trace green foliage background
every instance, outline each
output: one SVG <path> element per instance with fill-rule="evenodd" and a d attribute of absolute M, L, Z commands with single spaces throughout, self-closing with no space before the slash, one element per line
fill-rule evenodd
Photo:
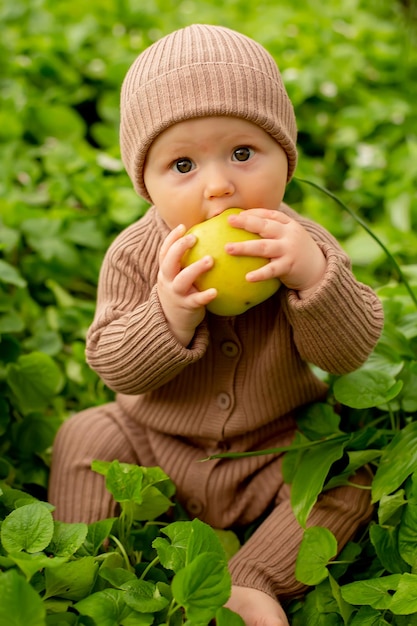
<path fill-rule="evenodd" d="M 373 286 L 383 299 L 387 315 L 386 336 L 381 348 L 390 361 L 410 365 L 400 381 L 408 391 L 388 414 L 396 429 L 413 420 L 417 410 L 417 379 L 414 306 L 401 286 L 395 266 L 378 243 L 329 197 L 299 181 L 306 178 L 330 190 L 371 226 L 374 233 L 388 247 L 412 285 L 417 284 L 417 90 L 416 11 L 413 1 L 375 0 L 264 0 L 253 4 L 242 0 L 184 0 L 180 3 L 169 0 L 88 0 L 4 0 L 0 8 L 0 335 L 0 480 L 46 498 L 50 451 L 57 427 L 73 412 L 108 401 L 113 395 L 84 363 L 84 336 L 93 316 L 98 272 L 105 250 L 118 232 L 146 212 L 147 204 L 135 195 L 121 164 L 118 143 L 119 89 L 127 68 L 140 51 L 162 35 L 192 22 L 218 23 L 241 31 L 263 43 L 277 60 L 296 111 L 299 130 L 299 163 L 295 179 L 288 185 L 286 200 L 297 210 L 316 219 L 336 235 L 351 256 L 357 277 Z M 384 392 L 374 407 L 384 408 L 390 394 Z M 389 369 L 393 382 L 401 370 Z M 356 425 L 358 416 L 348 418 Z"/>

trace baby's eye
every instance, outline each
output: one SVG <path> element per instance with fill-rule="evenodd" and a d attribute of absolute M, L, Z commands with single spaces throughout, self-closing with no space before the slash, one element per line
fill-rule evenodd
<path fill-rule="evenodd" d="M 246 146 L 240 146 L 234 150 L 232 158 L 234 160 L 242 162 L 243 161 L 247 161 L 254 153 L 254 152 L 250 147 Z"/>
<path fill-rule="evenodd" d="M 182 158 L 173 162 L 172 167 L 175 170 L 180 173 L 187 173 L 191 171 L 194 167 L 194 165 L 190 158 Z"/>

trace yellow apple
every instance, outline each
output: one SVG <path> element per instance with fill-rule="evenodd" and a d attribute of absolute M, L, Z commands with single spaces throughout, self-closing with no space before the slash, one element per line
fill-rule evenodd
<path fill-rule="evenodd" d="M 199 276 L 195 283 L 196 287 L 201 291 L 214 287 L 218 293 L 215 299 L 207 305 L 207 309 L 211 312 L 221 316 L 233 316 L 241 314 L 270 297 L 277 291 L 281 283 L 275 278 L 252 283 L 247 281 L 245 277 L 248 272 L 259 268 L 268 263 L 267 259 L 259 257 L 243 256 L 232 256 L 225 251 L 225 243 L 246 241 L 252 239 L 260 239 L 260 236 L 232 226 L 227 222 L 227 217 L 233 213 L 238 213 L 243 209 L 231 208 L 212 218 L 190 228 L 188 233 L 193 233 L 197 239 L 195 245 L 185 253 L 182 259 L 182 267 L 185 267 L 207 255 L 213 256 L 214 264 L 210 270 Z"/>

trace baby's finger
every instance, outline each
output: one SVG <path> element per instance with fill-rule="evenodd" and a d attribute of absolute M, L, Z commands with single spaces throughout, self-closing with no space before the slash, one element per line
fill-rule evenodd
<path fill-rule="evenodd" d="M 205 272 L 213 267 L 214 262 L 212 256 L 207 255 L 181 270 L 177 275 L 174 282 L 174 287 L 177 293 L 185 294 L 190 291 L 196 280 L 200 276 Z"/>
<path fill-rule="evenodd" d="M 239 214 L 229 216 L 228 220 L 231 226 L 237 227 L 253 233 L 257 234 L 263 238 L 277 238 L 281 236 L 283 232 L 283 225 L 291 223 L 291 218 L 279 211 L 275 211 L 264 209 L 250 209 Z"/>
<path fill-rule="evenodd" d="M 177 240 L 184 235 L 185 231 L 185 226 L 182 224 L 180 224 L 171 231 L 170 232 L 162 243 L 159 254 L 159 258 L 160 264 L 164 259 L 168 251 L 173 244 Z"/>

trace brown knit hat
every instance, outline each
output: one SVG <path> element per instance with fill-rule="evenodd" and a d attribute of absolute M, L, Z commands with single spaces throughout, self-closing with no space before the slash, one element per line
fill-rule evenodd
<path fill-rule="evenodd" d="M 160 133 L 175 123 L 196 117 L 213 116 L 234 116 L 253 122 L 262 128 L 276 140 L 287 154 L 288 162 L 288 181 L 292 176 L 297 162 L 296 139 L 296 123 L 292 104 L 284 87 L 280 73 L 272 56 L 258 42 L 225 27 L 195 24 L 176 31 L 157 41 L 138 56 L 126 74 L 121 91 L 120 143 L 122 160 L 137 192 L 149 201 L 143 177 L 144 163 L 151 144 Z"/>

